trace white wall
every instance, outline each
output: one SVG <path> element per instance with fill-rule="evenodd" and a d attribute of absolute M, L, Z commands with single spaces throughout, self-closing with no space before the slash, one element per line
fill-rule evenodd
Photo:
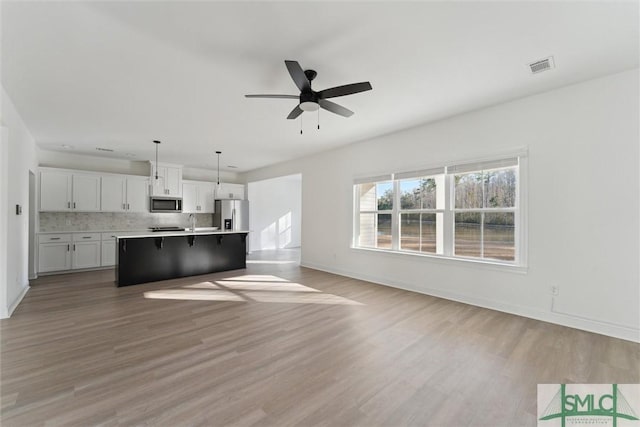
<path fill-rule="evenodd" d="M 1 241 L 6 247 L 0 254 L 5 253 L 6 267 L 0 273 L 5 277 L 0 292 L 4 294 L 4 299 L 0 301 L 0 317 L 7 317 L 22 297 L 28 288 L 29 222 L 29 170 L 35 171 L 37 167 L 37 154 L 35 142 L 5 91 L 1 88 L 1 125 L 6 128 L 6 141 L 4 137 L 1 144 L 6 144 L 2 151 L 7 157 L 6 163 L 3 159 L 3 171 L 1 176 L 4 182 L 0 196 L 3 200 L 3 211 L 7 218 L 0 217 L 2 221 L 6 221 L 6 238 Z M 22 215 L 16 215 L 15 210 L 16 203 L 22 206 Z"/>
<path fill-rule="evenodd" d="M 307 266 L 501 310 L 636 341 L 640 341 L 639 200 L 639 72 L 635 69 L 465 114 L 309 157 L 250 172 L 246 176 L 247 182 L 295 173 L 302 173 L 303 236 L 302 263 Z M 352 230 L 352 183 L 354 177 L 383 172 L 410 170 L 421 166 L 479 157 L 526 146 L 529 152 L 528 274 L 495 270 L 460 261 L 447 261 L 350 249 Z M 550 285 L 560 285 L 560 294 L 554 300 L 549 291 Z M 336 231 L 329 233 L 325 230 L 328 223 Z"/>
<path fill-rule="evenodd" d="M 39 150 L 39 165 L 43 166 L 112 173 L 118 173 L 136 175 L 148 176 L 150 172 L 150 166 L 148 161 L 135 161 L 98 156 L 48 150 Z M 216 182 L 218 173 L 214 170 L 209 170 L 185 167 L 183 170 L 183 179 Z M 238 183 L 242 183 L 237 173 L 228 171 L 220 171 L 220 178 L 222 182 Z"/>
<path fill-rule="evenodd" d="M 250 250 L 255 251 L 271 249 L 300 247 L 301 243 L 301 175 L 297 174 L 248 183 L 248 199 L 250 203 Z"/>

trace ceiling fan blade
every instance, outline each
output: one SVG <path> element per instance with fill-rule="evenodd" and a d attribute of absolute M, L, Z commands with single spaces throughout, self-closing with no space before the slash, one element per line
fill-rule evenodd
<path fill-rule="evenodd" d="M 318 97 L 321 99 L 343 96 L 371 90 L 373 88 L 369 82 L 360 82 L 362 83 L 357 83 L 340 86 L 327 89 L 318 92 Z"/>
<path fill-rule="evenodd" d="M 326 100 L 322 99 L 318 101 L 320 107 L 326 110 L 339 115 L 346 117 L 353 116 L 354 112 L 344 107 L 333 102 Z"/>
<path fill-rule="evenodd" d="M 286 66 L 294 82 L 301 92 L 309 91 L 311 87 L 309 81 L 300 65 L 297 61 L 285 60 Z"/>
<path fill-rule="evenodd" d="M 287 117 L 287 119 L 296 119 L 299 115 L 303 113 L 303 111 L 298 104 L 290 113 Z"/>
<path fill-rule="evenodd" d="M 248 94 L 250 95 L 245 95 L 246 98 L 274 98 L 293 99 L 299 99 L 299 95 L 288 95 L 268 94 Z"/>

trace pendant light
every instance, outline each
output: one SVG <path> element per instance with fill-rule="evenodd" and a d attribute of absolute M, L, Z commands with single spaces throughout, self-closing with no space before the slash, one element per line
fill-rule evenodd
<path fill-rule="evenodd" d="M 159 145 L 161 142 L 157 140 L 152 141 L 154 142 L 156 151 L 155 173 L 155 179 L 158 180 L 158 149 Z"/>
<path fill-rule="evenodd" d="M 220 178 L 220 157 L 221 151 L 216 151 L 217 159 L 217 177 L 216 192 L 216 196 L 219 197 L 221 191 Z"/>

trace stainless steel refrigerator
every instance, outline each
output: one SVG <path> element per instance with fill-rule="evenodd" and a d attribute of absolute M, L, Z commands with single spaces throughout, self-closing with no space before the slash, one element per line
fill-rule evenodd
<path fill-rule="evenodd" d="M 241 230 L 249 230 L 249 202 L 246 200 L 215 200 L 215 205 L 213 217 L 213 226 L 217 226 L 221 230 L 232 230 L 236 231 Z"/>

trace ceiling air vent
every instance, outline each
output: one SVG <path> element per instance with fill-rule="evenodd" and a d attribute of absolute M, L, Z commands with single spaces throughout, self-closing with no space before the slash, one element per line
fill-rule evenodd
<path fill-rule="evenodd" d="M 528 64 L 530 68 L 532 74 L 535 74 L 552 69 L 554 66 L 553 56 L 533 62 Z"/>
<path fill-rule="evenodd" d="M 114 150 L 112 149 L 97 147 L 96 149 L 97 151 L 106 152 L 114 152 Z"/>

